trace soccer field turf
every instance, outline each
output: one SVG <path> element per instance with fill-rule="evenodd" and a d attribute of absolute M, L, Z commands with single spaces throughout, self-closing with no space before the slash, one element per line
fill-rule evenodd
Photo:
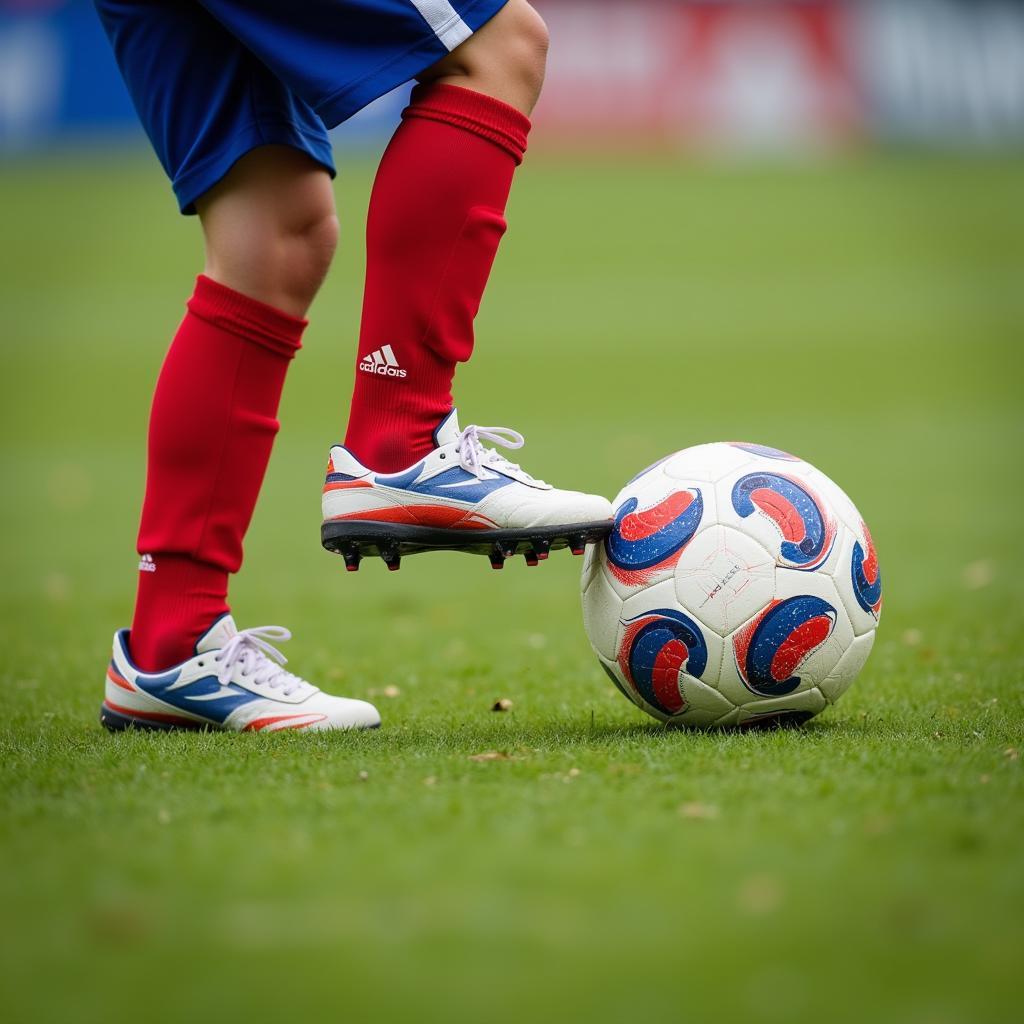
<path fill-rule="evenodd" d="M 578 560 L 563 552 L 536 569 L 456 555 L 416 556 L 391 575 L 378 560 L 352 576 L 318 546 L 319 487 L 328 445 L 343 433 L 357 328 L 362 220 L 371 169 L 364 161 L 341 171 L 342 248 L 288 382 L 281 432 L 232 602 L 241 624 L 282 623 L 295 630 L 290 667 L 335 691 L 377 700 L 386 728 L 370 735 L 106 735 L 96 722 L 111 634 L 130 619 L 148 401 L 161 357 L 201 258 L 197 225 L 179 218 L 153 159 L 131 153 L 5 167 L 1 459 L 3 478 L 0 903 L 6 1020 L 347 1019 L 482 1021 L 739 1019 L 964 1024 L 1019 1018 L 1024 906 L 1022 744 L 1022 355 L 1024 336 L 1024 159 L 874 158 L 834 167 L 717 169 L 650 163 L 531 162 L 524 167 L 478 332 L 478 354 L 457 381 L 462 420 L 512 425 L 528 436 L 523 464 L 541 478 L 611 494 L 638 469 L 671 450 L 710 440 L 745 438 L 801 453 L 852 494 L 875 534 L 887 593 L 878 641 L 862 678 L 836 707 L 800 732 L 707 735 L 665 731 L 623 701 L 594 662 L 581 627 Z"/>

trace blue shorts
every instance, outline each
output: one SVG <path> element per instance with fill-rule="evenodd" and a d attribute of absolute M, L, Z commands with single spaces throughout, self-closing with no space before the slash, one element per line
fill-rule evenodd
<path fill-rule="evenodd" d="M 94 0 L 122 73 L 143 125 L 172 184 L 182 213 L 195 213 L 194 201 L 223 177 L 239 158 L 258 145 L 287 144 L 309 154 L 333 175 L 334 167 L 327 131 L 380 96 L 411 79 L 446 55 L 501 9 L 507 0 L 201 0 Z"/>

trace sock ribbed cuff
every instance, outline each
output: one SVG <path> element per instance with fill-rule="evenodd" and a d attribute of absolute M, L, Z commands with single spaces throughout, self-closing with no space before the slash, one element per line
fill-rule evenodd
<path fill-rule="evenodd" d="M 403 119 L 417 117 L 449 124 L 473 133 L 498 145 L 512 156 L 517 166 L 522 162 L 527 146 L 527 139 L 531 126 L 530 119 L 517 109 L 491 96 L 458 86 L 443 84 L 418 85 L 413 91 L 410 104 L 402 113 Z"/>
<path fill-rule="evenodd" d="M 187 305 L 189 312 L 212 325 L 265 348 L 286 359 L 291 359 L 301 347 L 301 337 L 309 321 L 294 316 L 236 291 L 204 275 L 198 275 L 195 290 Z"/>

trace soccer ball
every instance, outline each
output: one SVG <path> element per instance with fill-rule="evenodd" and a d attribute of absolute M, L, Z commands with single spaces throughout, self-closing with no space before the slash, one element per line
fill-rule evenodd
<path fill-rule="evenodd" d="M 603 544 L 589 547 L 582 578 L 584 625 L 592 647 L 612 682 L 629 700 L 659 720 L 700 728 L 806 721 L 837 700 L 861 670 L 871 650 L 882 604 L 880 571 L 870 533 L 853 503 L 835 483 L 808 463 L 777 449 L 749 443 L 712 443 L 680 451 L 654 464 L 628 483 L 616 497 L 614 529 Z"/>

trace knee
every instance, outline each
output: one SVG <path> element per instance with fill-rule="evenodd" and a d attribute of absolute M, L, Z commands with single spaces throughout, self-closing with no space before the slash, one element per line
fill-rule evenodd
<path fill-rule="evenodd" d="M 505 33 L 500 38 L 501 51 L 497 56 L 509 76 L 532 98 L 531 107 L 540 95 L 544 80 L 550 39 L 547 27 L 542 17 L 529 3 L 516 3 Z"/>
<path fill-rule="evenodd" d="M 338 240 L 338 226 L 329 177 L 300 154 L 281 148 L 266 147 L 243 159 L 221 184 L 197 202 L 206 240 L 206 272 L 226 285 L 299 317 L 305 315 L 329 268 Z"/>
<path fill-rule="evenodd" d="M 276 265 L 274 273 L 288 291 L 307 305 L 311 302 L 327 274 L 337 247 L 339 238 L 339 223 L 334 208 L 309 209 L 304 216 L 279 225 L 275 247 Z"/>
<path fill-rule="evenodd" d="M 440 81 L 464 86 L 486 93 L 506 102 L 529 114 L 540 94 L 544 79 L 549 41 L 548 29 L 540 14 L 525 0 L 510 0 L 504 8 L 465 42 L 420 77 L 421 82 Z"/>
<path fill-rule="evenodd" d="M 269 204 L 248 206 L 236 216 L 222 216 L 206 222 L 206 272 L 228 286 L 297 316 L 304 316 L 326 276 L 338 243 L 339 226 L 333 207 L 291 203 L 284 209 Z"/>

